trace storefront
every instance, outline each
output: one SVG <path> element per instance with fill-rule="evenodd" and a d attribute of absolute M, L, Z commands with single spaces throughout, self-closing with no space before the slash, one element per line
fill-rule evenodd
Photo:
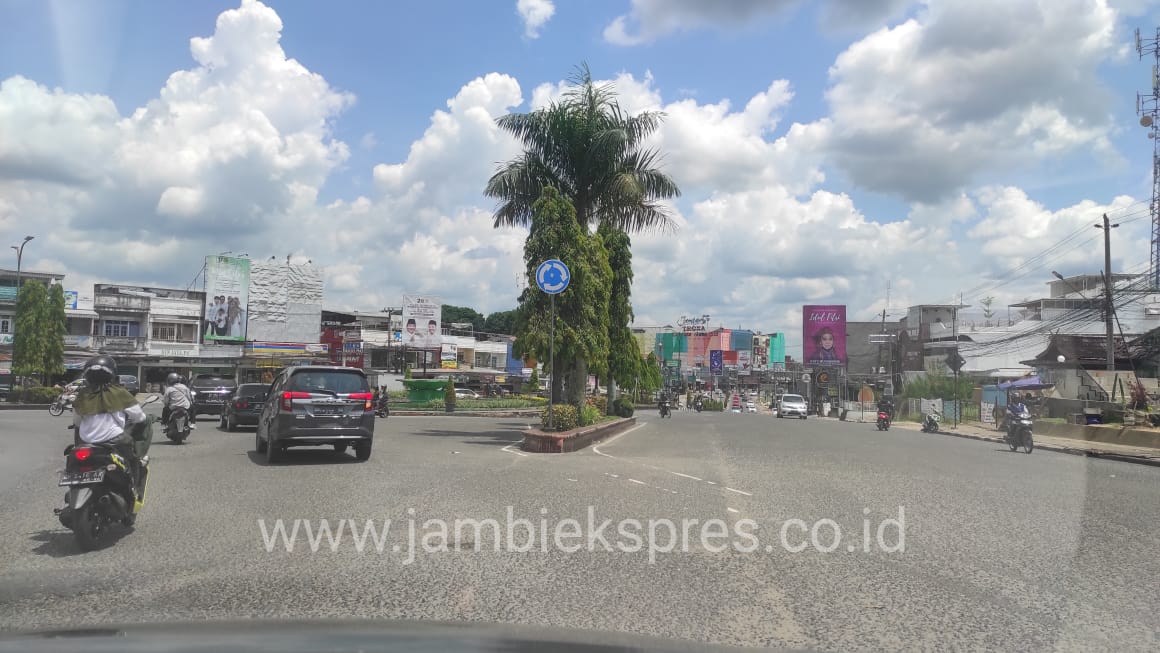
<path fill-rule="evenodd" d="M 329 343 L 294 343 L 272 342 L 251 342 L 244 346 L 243 355 L 238 365 L 238 383 L 271 383 L 281 369 L 292 366 L 316 364 L 325 365 L 330 364 Z"/>

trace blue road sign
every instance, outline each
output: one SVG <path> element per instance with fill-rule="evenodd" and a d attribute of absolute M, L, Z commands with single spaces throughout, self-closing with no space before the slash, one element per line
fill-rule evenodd
<path fill-rule="evenodd" d="M 536 282 L 539 289 L 548 294 L 558 294 L 562 292 L 568 287 L 570 280 L 570 272 L 567 266 L 559 260 L 551 259 L 545 261 L 538 266 L 536 273 Z"/>

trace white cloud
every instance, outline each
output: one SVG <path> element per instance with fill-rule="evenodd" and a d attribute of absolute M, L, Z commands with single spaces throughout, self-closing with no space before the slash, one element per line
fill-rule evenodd
<path fill-rule="evenodd" d="M 977 187 L 971 178 L 998 161 L 1014 166 L 1105 147 L 1108 127 L 1096 69 L 1116 47 L 1107 33 L 1115 19 L 1092 3 L 1054 14 L 1000 3 L 984 12 L 952 3 L 856 42 L 833 64 L 830 116 L 808 123 L 782 124 L 796 98 L 789 79 L 765 79 L 733 98 L 687 96 L 678 83 L 663 89 L 649 72 L 621 73 L 613 79 L 626 110 L 663 110 L 668 116 L 651 142 L 685 195 L 671 207 L 680 228 L 677 236 L 634 235 L 635 308 L 640 323 L 670 323 L 683 312 L 706 312 L 727 325 L 799 333 L 802 302 L 847 303 L 851 319 L 869 319 L 882 308 L 887 282 L 893 283 L 891 307 L 942 299 L 961 286 L 996 278 L 1072 230 L 1080 229 L 1106 211 L 1124 224 L 1112 240 L 1117 265 L 1147 260 L 1147 220 L 1127 221 L 1148 207 L 1119 196 L 1059 207 L 1005 184 Z M 122 113 L 107 96 L 66 93 L 17 76 L 0 82 L 0 237 L 19 238 L 30 224 L 38 237 L 26 251 L 25 266 L 67 272 L 70 284 L 103 281 L 186 287 L 205 254 L 224 250 L 310 259 L 324 269 L 328 304 L 366 310 L 396 305 L 402 292 L 430 292 L 485 312 L 513 308 L 522 285 L 524 229 L 492 229 L 491 204 L 481 193 L 496 164 L 517 155 L 518 144 L 495 125 L 495 117 L 542 105 L 566 87 L 494 72 L 448 86 L 446 107 L 436 109 L 403 158 L 373 166 L 374 191 L 320 205 L 319 190 L 346 163 L 349 148 L 332 136 L 332 125 L 355 100 L 286 54 L 280 44 L 281 19 L 267 6 L 248 0 L 220 17 L 212 37 L 192 39 L 193 65 L 170 76 L 153 101 Z M 862 186 L 903 195 L 909 207 L 892 214 L 828 184 L 822 170 L 835 164 Z M 1095 258 L 1081 247 L 1048 261 L 1063 273 L 1089 270 Z M 1042 287 L 1041 269 L 994 292 L 1002 301 Z M 1007 27 L 1039 20 L 1030 40 L 1056 54 L 1042 56 L 1013 37 L 1028 38 L 1027 31 Z M 674 3 L 679 29 L 693 26 L 698 3 Z M 655 7 L 643 0 L 641 36 Z M 1060 47 L 1068 49 L 1069 68 L 1058 67 Z M 373 146 L 376 136 L 367 130 L 359 145 Z M 1043 77 L 1043 85 L 1029 90 L 1027 81 Z"/>
<path fill-rule="evenodd" d="M 525 35 L 529 38 L 534 39 L 539 37 L 539 31 L 551 18 L 555 12 L 555 6 L 551 0 L 517 0 L 517 11 L 525 25 Z"/>
<path fill-rule="evenodd" d="M 827 154 L 856 184 L 872 191 L 895 194 L 912 201 L 938 202 L 968 186 L 986 172 L 995 175 L 1052 157 L 1090 150 L 1109 160 L 1116 158 L 1110 143 L 1112 101 L 1097 69 L 1117 53 L 1116 13 L 1099 0 L 1057 0 L 1037 2 L 952 0 L 931 4 L 919 16 L 893 28 L 881 29 L 848 47 L 829 70 L 833 85 L 826 94 L 832 110 L 828 120 L 817 123 L 828 132 Z"/>

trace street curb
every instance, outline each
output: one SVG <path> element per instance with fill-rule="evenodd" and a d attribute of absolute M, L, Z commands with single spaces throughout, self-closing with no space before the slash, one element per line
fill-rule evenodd
<path fill-rule="evenodd" d="M 1093 458 L 1099 458 L 1147 466 L 1160 467 L 1160 458 L 1151 458 L 1135 457 L 1116 453 L 1092 451 L 1051 444 L 1035 443 L 1035 449 Z M 1004 444 L 1007 442 L 1001 437 L 991 437 L 974 434 L 962 433 L 940 430 L 934 434 L 967 439 Z M 921 425 L 918 428 L 903 426 L 907 430 L 921 432 Z"/>
<path fill-rule="evenodd" d="M 507 418 L 537 416 L 541 415 L 542 409 L 520 409 L 506 410 L 498 409 L 487 411 L 457 411 L 449 413 L 444 411 L 390 411 L 389 417 L 490 417 Z"/>
<path fill-rule="evenodd" d="M 620 433 L 635 425 L 636 417 L 630 417 L 590 427 L 585 427 L 564 433 L 544 432 L 534 428 L 523 430 L 524 439 L 520 449 L 532 453 L 567 453 L 579 451 L 587 447 L 598 443 L 609 437 Z"/>
<path fill-rule="evenodd" d="M 0 410 L 46 410 L 52 404 L 9 404 L 5 403 L 0 405 Z"/>

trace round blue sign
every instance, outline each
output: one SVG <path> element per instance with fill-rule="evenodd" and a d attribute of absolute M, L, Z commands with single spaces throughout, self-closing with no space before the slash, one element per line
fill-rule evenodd
<path fill-rule="evenodd" d="M 551 259 L 545 261 L 539 265 L 536 271 L 536 282 L 539 289 L 548 294 L 558 294 L 562 292 L 568 287 L 570 280 L 570 272 L 567 266 L 559 260 Z"/>

